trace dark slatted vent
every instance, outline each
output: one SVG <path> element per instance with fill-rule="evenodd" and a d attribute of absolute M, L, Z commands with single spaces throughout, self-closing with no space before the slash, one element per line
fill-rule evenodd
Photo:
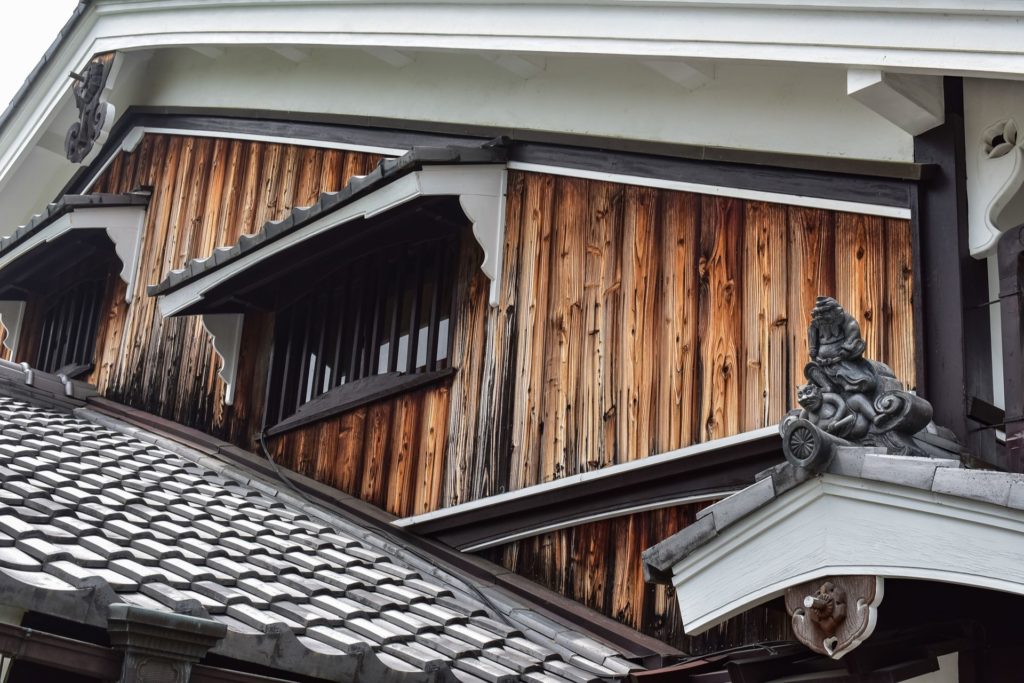
<path fill-rule="evenodd" d="M 451 315 L 458 246 L 458 236 L 451 235 L 426 241 L 409 242 L 358 257 L 342 268 L 318 292 L 308 295 L 277 314 L 267 410 L 268 423 L 274 424 L 292 415 L 305 403 L 335 388 L 382 375 L 430 373 L 448 368 L 452 328 Z"/>
<path fill-rule="evenodd" d="M 78 284 L 59 296 L 44 316 L 39 347 L 35 367 L 45 372 L 52 372 L 67 366 L 90 366 L 93 361 L 99 316 L 106 283 L 102 278 Z"/>

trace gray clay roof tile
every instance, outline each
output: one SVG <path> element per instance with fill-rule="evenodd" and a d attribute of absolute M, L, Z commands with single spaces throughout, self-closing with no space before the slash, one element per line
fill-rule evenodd
<path fill-rule="evenodd" d="M 448 578 L 428 560 L 410 567 L 409 552 L 395 552 L 394 540 L 374 529 L 318 510 L 250 474 L 233 470 L 197 455 L 195 462 L 82 419 L 53 412 L 0 395 L 0 571 L 0 587 L 27 586 L 26 600 L 45 591 L 106 590 L 107 598 L 151 609 L 207 616 L 227 625 L 231 638 L 276 637 L 289 631 L 294 642 L 317 656 L 344 657 L 353 652 L 369 652 L 379 665 L 417 673 L 446 667 L 456 681 L 558 681 L 622 677 L 633 666 L 612 649 L 551 620 L 505 596 L 500 608 L 489 606 L 483 593 L 467 592 L 464 576 Z"/>

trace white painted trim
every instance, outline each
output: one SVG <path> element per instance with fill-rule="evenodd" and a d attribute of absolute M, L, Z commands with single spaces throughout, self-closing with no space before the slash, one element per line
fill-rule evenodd
<path fill-rule="evenodd" d="M 0 270 L 42 244 L 47 243 L 75 229 L 103 229 L 111 240 L 122 265 L 120 277 L 126 284 L 126 302 L 131 303 L 134 292 L 145 219 L 146 206 L 127 206 L 115 207 L 101 206 L 80 206 L 75 208 L 24 240 L 11 251 L 0 258 Z"/>
<path fill-rule="evenodd" d="M 782 594 L 786 588 L 831 575 L 871 575 L 953 583 L 1024 595 L 1024 511 L 939 493 L 877 481 L 826 474 L 810 480 L 726 528 L 671 568 L 686 633 L 699 633 L 731 617 Z"/>
<path fill-rule="evenodd" d="M 392 524 L 399 527 L 406 527 L 449 517 L 511 501 L 520 500 L 569 488 L 591 482 L 619 476 L 626 472 L 641 470 L 660 465 L 666 462 L 689 459 L 716 450 L 755 441 L 778 434 L 778 424 L 723 438 L 708 441 L 667 452 L 539 484 L 514 491 L 487 497 L 415 516 L 394 520 Z M 617 512 L 613 517 L 623 513 Z"/>
<path fill-rule="evenodd" d="M 369 153 L 387 156 L 399 156 L 407 152 L 407 149 L 385 147 L 293 137 L 266 135 L 242 132 L 200 130 L 184 128 L 149 126 L 134 126 L 125 136 L 119 151 L 132 152 L 146 134 L 161 134 L 222 139 L 256 141 L 260 142 Z M 116 157 L 117 152 L 113 151 L 93 174 L 85 185 L 83 192 L 89 192 Z"/>
<path fill-rule="evenodd" d="M 909 208 L 887 206 L 865 203 L 754 190 L 654 178 L 522 162 L 510 161 L 507 166 L 511 170 L 518 170 L 597 180 L 632 185 L 690 192 L 709 195 L 730 197 L 748 200 L 770 202 L 811 208 L 815 208 L 901 219 L 911 219 L 911 212 Z"/>
<path fill-rule="evenodd" d="M 12 361 L 16 358 L 21 329 L 26 305 L 25 301 L 10 300 L 6 301 L 0 301 L 0 323 L 8 332 L 3 344 L 11 353 Z"/>
<path fill-rule="evenodd" d="M 481 550 L 550 532 L 583 524 L 615 518 L 637 513 L 661 509 L 681 505 L 721 500 L 726 497 L 736 489 L 706 494 L 685 496 L 606 512 L 572 518 L 547 525 L 530 529 L 522 532 L 511 534 L 466 547 L 457 548 L 464 552 L 476 552 Z M 397 526 L 406 526 L 400 523 L 406 520 L 396 520 L 391 523 Z"/>
<path fill-rule="evenodd" d="M 160 297 L 158 304 L 162 315 L 171 316 L 201 301 L 207 292 L 226 280 L 264 260 L 314 236 L 360 218 L 371 218 L 422 196 L 454 195 L 460 197 L 460 203 L 471 211 L 467 215 L 473 223 L 473 233 L 484 251 L 483 271 L 492 281 L 492 303 L 496 303 L 495 292 L 500 291 L 500 251 L 504 244 L 504 211 L 497 208 L 503 206 L 506 186 L 506 173 L 504 165 L 471 165 L 457 166 L 433 165 L 401 177 L 297 230 L 290 232 L 266 247 L 245 254 L 206 276 L 189 283 L 182 288 Z"/>
<path fill-rule="evenodd" d="M 238 364 L 244 320 L 243 314 L 208 314 L 201 317 L 204 328 L 211 337 L 214 349 L 221 361 L 221 369 L 218 374 L 219 378 L 226 384 L 223 401 L 225 405 L 233 405 L 236 386 Z"/>
<path fill-rule="evenodd" d="M 938 76 L 916 76 L 888 73 L 878 69 L 849 69 L 847 73 L 847 95 L 912 135 L 919 135 L 943 123 L 945 111 L 943 80 Z"/>

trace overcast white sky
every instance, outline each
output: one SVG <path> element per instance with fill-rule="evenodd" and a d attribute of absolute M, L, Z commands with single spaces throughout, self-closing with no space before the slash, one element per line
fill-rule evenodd
<path fill-rule="evenodd" d="M 4 109 L 52 42 L 77 5 L 77 0 L 0 0 L 2 7 L 0 18 L 0 64 L 5 65 L 0 71 L 0 112 Z"/>

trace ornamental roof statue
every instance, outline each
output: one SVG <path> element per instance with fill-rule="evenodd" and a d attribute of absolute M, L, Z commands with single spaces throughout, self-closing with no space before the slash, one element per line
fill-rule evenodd
<path fill-rule="evenodd" d="M 895 454 L 928 457 L 956 457 L 959 451 L 952 433 L 931 423 L 932 408 L 929 402 L 906 389 L 886 364 L 862 357 L 866 347 L 858 322 L 834 298 L 819 296 L 812 311 L 808 334 L 809 363 L 803 369 L 808 382 L 798 387 L 797 398 L 800 408 L 790 412 L 780 424 L 784 453 L 791 462 L 804 468 L 819 469 L 827 465 L 835 446 L 869 446 L 887 449 Z"/>

